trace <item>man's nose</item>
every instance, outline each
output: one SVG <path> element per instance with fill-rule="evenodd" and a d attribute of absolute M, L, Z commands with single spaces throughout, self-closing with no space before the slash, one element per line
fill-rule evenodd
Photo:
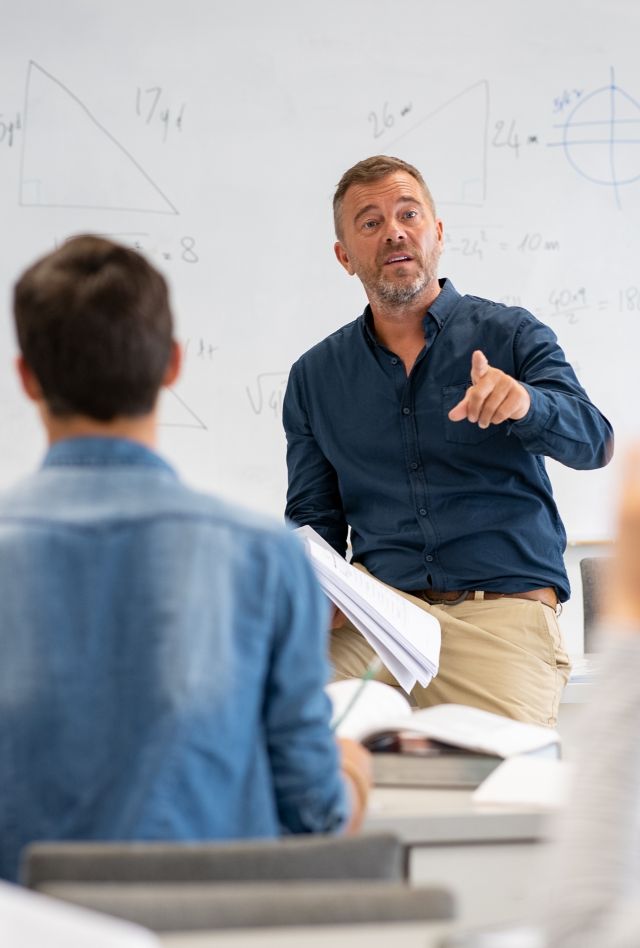
<path fill-rule="evenodd" d="M 385 241 L 391 243 L 392 243 L 406 239 L 406 235 L 404 230 L 400 224 L 396 221 L 392 221 L 386 226 L 385 235 Z"/>

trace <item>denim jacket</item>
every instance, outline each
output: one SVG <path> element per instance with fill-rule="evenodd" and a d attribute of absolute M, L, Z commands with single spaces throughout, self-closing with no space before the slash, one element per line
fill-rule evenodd
<path fill-rule="evenodd" d="M 340 830 L 349 813 L 329 723 L 330 707 L 322 688 L 327 678 L 326 605 L 296 538 L 254 516 L 184 487 L 163 459 L 137 443 L 110 438 L 79 438 L 55 443 L 40 470 L 0 497 L 0 877 L 15 879 L 21 847 L 34 839 L 212 839 Z"/>

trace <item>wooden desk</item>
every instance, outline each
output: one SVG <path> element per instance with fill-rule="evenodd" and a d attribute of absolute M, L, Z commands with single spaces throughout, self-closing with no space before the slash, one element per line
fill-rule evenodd
<path fill-rule="evenodd" d="M 458 922 L 467 925 L 481 925 L 515 921 L 527 916 L 533 910 L 539 876 L 544 869 L 551 819 L 547 811 L 530 807 L 490 807 L 474 805 L 469 790 L 438 790 L 407 788 L 374 788 L 364 829 L 391 831 L 399 835 L 407 847 L 410 880 L 417 884 L 443 885 L 455 893 L 458 903 Z"/>

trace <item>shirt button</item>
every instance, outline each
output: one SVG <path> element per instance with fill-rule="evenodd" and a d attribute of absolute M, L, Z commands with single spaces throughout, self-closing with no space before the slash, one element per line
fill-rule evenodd
<path fill-rule="evenodd" d="M 424 508 L 419 508 L 419 514 L 424 517 L 425 516 L 427 515 L 427 510 Z"/>
<path fill-rule="evenodd" d="M 394 357 L 392 358 L 391 359 L 391 364 L 393 365 L 397 365 L 399 360 L 395 357 Z"/>
<path fill-rule="evenodd" d="M 402 413 L 405 415 L 409 415 L 411 412 L 410 408 L 406 407 L 405 406 L 402 410 Z"/>
<path fill-rule="evenodd" d="M 434 558 L 433 555 L 429 555 L 426 555 L 425 560 L 430 563 L 433 562 Z"/>
<path fill-rule="evenodd" d="M 419 465 L 418 464 L 417 462 L 411 462 L 410 465 L 410 469 L 413 471 L 417 470 Z"/>

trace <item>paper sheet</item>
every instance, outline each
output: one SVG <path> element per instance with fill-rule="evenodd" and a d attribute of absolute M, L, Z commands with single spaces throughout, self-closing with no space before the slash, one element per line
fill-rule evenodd
<path fill-rule="evenodd" d="M 424 688 L 437 673 L 440 648 L 440 625 L 434 617 L 377 580 L 347 563 L 311 528 L 307 526 L 296 531 L 304 541 L 317 576 L 326 594 L 363 635 L 404 690 L 410 692 L 417 680 Z"/>

